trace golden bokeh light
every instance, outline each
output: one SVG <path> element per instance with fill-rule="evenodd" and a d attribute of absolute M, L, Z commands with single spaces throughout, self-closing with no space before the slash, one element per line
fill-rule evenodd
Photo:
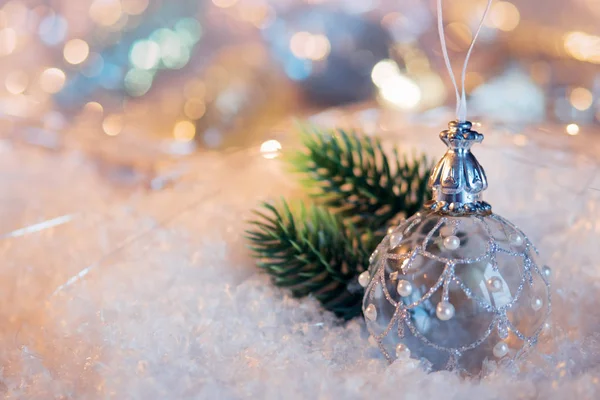
<path fill-rule="evenodd" d="M 175 140 L 183 142 L 189 142 L 195 137 L 196 131 L 195 125 L 192 122 L 185 120 L 176 123 L 173 131 L 173 135 Z"/>
<path fill-rule="evenodd" d="M 573 123 L 566 126 L 566 130 L 567 134 L 573 136 L 578 135 L 580 131 L 580 127 L 577 124 Z"/>
<path fill-rule="evenodd" d="M 281 152 L 282 147 L 279 141 L 272 139 L 266 141 L 261 144 L 260 148 L 260 152 L 263 157 L 267 159 L 273 159 L 279 156 Z"/>
<path fill-rule="evenodd" d="M 564 46 L 567 53 L 574 58 L 581 61 L 585 61 L 597 64 L 600 64 L 600 36 L 589 35 L 583 32 L 577 31 L 568 32 L 564 37 Z"/>
<path fill-rule="evenodd" d="M 593 95 L 591 91 L 585 88 L 579 87 L 572 90 L 569 99 L 573 107 L 579 111 L 583 111 L 588 109 L 592 106 L 593 102 Z"/>
<path fill-rule="evenodd" d="M 193 120 L 197 120 L 203 117 L 206 111 L 206 106 L 204 102 L 199 99 L 193 98 L 185 102 L 184 108 L 184 113 L 189 119 Z"/>
<path fill-rule="evenodd" d="M 512 3 L 505 1 L 501 1 L 493 4 L 490 14 L 490 19 L 492 26 L 497 28 L 500 30 L 508 32 L 513 30 L 519 25 L 520 21 L 520 13 L 517 7 Z"/>
<path fill-rule="evenodd" d="M 325 59 L 329 54 L 331 50 L 331 45 L 328 38 L 324 35 L 319 34 L 317 35 L 313 35 L 310 40 L 307 44 L 306 53 L 308 58 L 316 61 Z"/>
<path fill-rule="evenodd" d="M 385 59 L 378 62 L 374 67 L 371 74 L 371 77 L 374 84 L 379 87 L 382 87 L 390 77 L 397 75 L 400 73 L 399 67 L 395 61 L 389 59 Z"/>
<path fill-rule="evenodd" d="M 102 128 L 106 135 L 111 136 L 116 136 L 120 134 L 123 128 L 123 117 L 118 114 L 111 114 L 107 115 L 102 124 Z"/>
<path fill-rule="evenodd" d="M 9 73 L 6 77 L 5 82 L 5 86 L 8 92 L 12 94 L 21 94 L 26 90 L 29 83 L 29 78 L 26 72 L 21 70 L 17 70 Z"/>
<path fill-rule="evenodd" d="M 295 56 L 301 59 L 308 59 L 316 61 L 325 59 L 329 54 L 331 49 L 331 45 L 328 38 L 324 35 L 320 34 L 310 34 L 312 33 L 301 31 L 303 32 L 298 32 L 293 35 L 290 40 L 290 49 Z"/>
<path fill-rule="evenodd" d="M 418 105 L 421 99 L 421 90 L 414 82 L 405 76 L 400 75 L 391 79 L 379 90 L 382 98 L 393 105 L 401 109 L 413 109 Z"/>
<path fill-rule="evenodd" d="M 94 0 L 89 9 L 89 14 L 92 20 L 99 25 L 104 26 L 110 26 L 116 24 L 120 20 L 123 11 L 119 0 Z"/>
<path fill-rule="evenodd" d="M 421 100 L 422 96 L 420 87 L 410 79 L 401 73 L 397 64 L 392 60 L 387 59 L 379 62 L 375 65 L 372 71 L 371 76 L 373 82 L 379 88 L 379 92 L 382 99 L 396 107 L 403 109 L 411 109 L 417 106 Z"/>
<path fill-rule="evenodd" d="M 301 31 L 303 32 L 298 32 L 293 35 L 290 40 L 290 49 L 293 54 L 298 58 L 304 58 L 305 53 L 304 48 L 306 42 L 310 39 L 311 35 L 309 32 Z"/>
<path fill-rule="evenodd" d="M 66 61 L 71 64 L 75 65 L 83 63 L 87 59 L 89 55 L 89 46 L 87 42 L 81 39 L 72 39 L 67 42 L 64 47 L 63 51 L 63 55 Z"/>
<path fill-rule="evenodd" d="M 46 92 L 52 94 L 56 93 L 60 91 L 64 85 L 66 77 L 64 72 L 60 69 L 56 68 L 47 68 L 41 73 L 39 82 L 41 89 Z"/>
<path fill-rule="evenodd" d="M 92 101 L 85 104 L 84 109 L 85 112 L 102 114 L 104 111 L 103 107 L 100 103 L 93 101 Z"/>

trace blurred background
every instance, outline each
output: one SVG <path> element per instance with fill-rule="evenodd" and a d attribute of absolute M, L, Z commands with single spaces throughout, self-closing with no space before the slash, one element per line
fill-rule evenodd
<path fill-rule="evenodd" d="M 56 152 L 74 150 L 93 160 L 100 175 L 118 185 L 157 189 L 165 185 L 178 159 L 258 145 L 266 157 L 276 157 L 291 117 L 302 119 L 326 109 L 353 104 L 360 109 L 384 109 L 406 118 L 451 112 L 455 100 L 443 62 L 435 22 L 435 2 L 430 0 L 13 0 L 0 2 L 0 133 L 10 146 L 33 146 Z M 495 0 L 475 50 L 466 77 L 470 116 L 519 126 L 549 124 L 568 137 L 593 133 L 600 125 L 600 1 L 596 0 L 547 0 L 542 3 L 525 0 Z M 449 0 L 444 2 L 449 51 L 458 72 L 484 8 L 486 0 Z"/>

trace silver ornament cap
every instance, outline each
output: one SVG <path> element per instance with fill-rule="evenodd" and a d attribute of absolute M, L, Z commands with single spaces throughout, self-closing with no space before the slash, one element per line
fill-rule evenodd
<path fill-rule="evenodd" d="M 486 215 L 491 213 L 491 206 L 482 200 L 482 193 L 488 186 L 485 171 L 471 151 L 472 144 L 483 142 L 484 136 L 472 129 L 472 123 L 468 121 L 461 122 L 457 121 L 451 121 L 448 126 L 448 130 L 440 132 L 440 139 L 446 144 L 448 148 L 445 154 L 435 167 L 429 181 L 429 185 L 433 191 L 433 199 L 426 204 L 426 208 L 436 211 L 453 215 L 481 214 Z"/>

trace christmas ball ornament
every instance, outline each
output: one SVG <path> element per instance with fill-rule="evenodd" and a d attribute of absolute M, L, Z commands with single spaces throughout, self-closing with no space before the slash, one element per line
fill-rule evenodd
<path fill-rule="evenodd" d="M 482 200 L 482 192 L 488 187 L 485 172 L 470 150 L 472 145 L 483 141 L 483 135 L 472 130 L 471 122 L 453 122 L 439 136 L 449 149 L 433 171 L 429 182 L 435 197 L 418 213 L 391 230 L 374 252 L 368 272 L 360 281 L 366 287 L 363 309 L 369 331 L 388 360 L 411 358 L 428 360 L 434 370 L 448 369 L 470 374 L 479 374 L 485 364 L 491 362 L 510 363 L 524 355 L 534 346 L 542 333 L 551 308 L 549 285 L 550 269 L 539 263 L 537 250 L 524 233 L 507 220 L 493 213 L 490 205 Z"/>

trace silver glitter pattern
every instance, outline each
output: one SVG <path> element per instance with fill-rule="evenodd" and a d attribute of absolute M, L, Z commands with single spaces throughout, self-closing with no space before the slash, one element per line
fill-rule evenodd
<path fill-rule="evenodd" d="M 508 338 L 511 332 L 524 343 L 517 349 L 512 341 L 510 347 L 520 354 L 528 347 L 536 344 L 551 310 L 549 281 L 535 261 L 537 251 L 525 234 L 514 225 L 498 215 L 492 214 L 486 216 L 454 217 L 426 211 L 413 216 L 399 225 L 393 232 L 402 231 L 405 237 L 400 243 L 409 247 L 400 253 L 386 250 L 401 249 L 402 245 L 386 248 L 385 243 L 389 243 L 389 234 L 376 251 L 380 253 L 380 257 L 373 257 L 375 262 L 371 265 L 371 279 L 366 289 L 364 308 L 373 302 L 379 289 L 383 292 L 384 301 L 395 309 L 389 321 L 371 322 L 367 321 L 367 327 L 384 355 L 390 362 L 394 360 L 396 354 L 390 354 L 384 343 L 388 335 L 396 334 L 398 342 L 404 338 L 406 329 L 425 346 L 447 353 L 448 359 L 445 369 L 458 369 L 459 361 L 465 352 L 481 346 L 495 330 L 501 340 Z M 481 309 L 492 315 L 488 328 L 474 340 L 464 345 L 448 347 L 437 343 L 423 333 L 411 316 L 411 311 L 429 301 L 441 289 L 440 301 L 452 303 L 455 293 L 451 288 L 452 284 Z M 513 263 L 521 267 L 517 288 L 506 303 L 498 305 L 476 294 L 463 280 L 457 272 L 458 268 L 469 268 L 471 264 L 486 262 L 490 264 L 493 271 L 498 272 L 498 258 L 501 255 L 518 261 Z M 521 331 L 510 319 L 508 314 L 523 305 L 518 304 L 526 287 L 533 287 L 533 274 L 542 278 L 548 297 L 543 299 L 546 307 L 544 319 L 532 333 L 527 334 Z M 441 242 L 440 227 L 451 227 L 453 234 L 460 232 L 461 225 L 466 222 L 481 227 L 480 235 L 487 238 L 481 254 L 469 257 L 452 257 L 446 253 L 453 253 L 440 248 L 440 254 L 436 254 L 427 248 Z M 419 298 L 402 298 L 388 289 L 388 284 L 395 283 L 400 279 L 409 280 L 409 271 L 414 275 L 419 268 L 415 264 L 418 257 L 443 264 L 443 270 L 431 286 L 419 294 Z M 416 231 L 431 217 L 439 218 L 433 227 L 425 234 Z M 401 270 L 390 273 L 386 271 L 389 261 L 401 263 Z M 512 247 L 509 239 L 511 234 L 519 235 L 520 245 Z M 386 327 L 381 331 L 377 331 L 375 324 Z M 501 233 L 501 239 L 494 236 L 494 230 Z M 380 311 L 378 318 L 385 318 Z M 494 229 L 489 224 L 494 223 Z"/>

